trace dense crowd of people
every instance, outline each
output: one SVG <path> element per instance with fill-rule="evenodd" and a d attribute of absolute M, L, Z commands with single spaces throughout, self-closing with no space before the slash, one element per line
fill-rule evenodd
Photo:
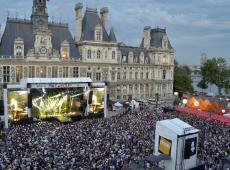
<path fill-rule="evenodd" d="M 134 113 L 130 112 L 109 118 L 93 119 L 87 119 L 72 123 L 64 124 L 57 122 L 41 122 L 28 125 L 15 125 L 11 127 L 7 136 L 7 150 L 0 154 L 0 169 L 59 169 L 81 170 L 94 169 L 104 170 L 109 169 L 124 169 L 129 166 L 130 162 L 143 159 L 153 153 L 154 149 L 155 127 L 157 121 L 165 119 L 169 119 L 177 117 L 184 121 L 201 130 L 199 136 L 199 142 L 198 155 L 200 159 L 204 161 L 209 168 L 221 167 L 222 162 L 225 157 L 230 156 L 230 126 L 221 124 L 217 122 L 201 119 L 184 114 L 175 112 L 164 112 L 160 109 L 155 109 L 152 105 L 141 106 L 140 111 Z"/>

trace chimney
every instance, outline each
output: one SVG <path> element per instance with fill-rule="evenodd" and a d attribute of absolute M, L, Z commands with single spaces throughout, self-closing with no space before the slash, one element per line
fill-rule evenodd
<path fill-rule="evenodd" d="M 108 14 L 109 12 L 108 7 L 104 7 L 102 8 L 101 8 L 100 12 L 101 16 L 101 20 L 103 25 L 105 28 L 106 29 L 107 29 L 108 19 Z"/>
<path fill-rule="evenodd" d="M 83 3 L 78 3 L 75 5 L 76 21 L 76 30 L 75 41 L 77 42 L 81 40 L 82 30 L 82 15 Z"/>
<path fill-rule="evenodd" d="M 144 48 L 148 48 L 146 49 L 150 48 L 150 42 L 151 38 L 150 33 L 151 35 L 150 31 L 151 33 L 151 27 L 150 26 L 146 26 L 144 29 L 144 43 L 143 44 Z"/>

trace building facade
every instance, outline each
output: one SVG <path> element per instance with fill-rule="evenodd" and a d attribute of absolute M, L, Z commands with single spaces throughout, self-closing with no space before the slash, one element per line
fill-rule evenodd
<path fill-rule="evenodd" d="M 0 50 L 0 84 L 9 83 L 17 83 L 23 78 L 29 78 L 38 77 L 42 78 L 69 77 L 90 77 L 94 81 L 107 81 L 110 98 L 119 100 L 126 99 L 130 96 L 137 98 L 154 98 L 157 92 L 161 97 L 167 98 L 173 96 L 174 54 L 174 50 L 171 45 L 166 33 L 166 29 L 145 27 L 143 33 L 143 37 L 140 47 L 132 47 L 117 41 L 116 36 L 112 28 L 108 32 L 108 17 L 109 11 L 107 7 L 102 8 L 99 15 L 97 9 L 86 8 L 84 12 L 82 3 L 76 4 L 75 9 L 76 14 L 75 19 L 76 29 L 74 37 L 71 34 L 67 24 L 54 23 L 48 21 L 48 12 L 46 4 L 46 0 L 34 0 L 33 3 L 31 19 L 29 20 L 14 18 L 7 18 L 6 26 L 1 39 Z M 0 86 L 0 95 L 2 99 L 2 86 Z"/>

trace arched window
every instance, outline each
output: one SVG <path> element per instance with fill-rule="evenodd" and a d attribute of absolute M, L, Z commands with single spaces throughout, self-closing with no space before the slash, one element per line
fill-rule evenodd
<path fill-rule="evenodd" d="M 16 49 L 16 56 L 22 56 L 22 47 L 21 46 L 17 46 Z"/>
<path fill-rule="evenodd" d="M 88 50 L 87 55 L 88 59 L 91 59 L 91 50 Z"/>
<path fill-rule="evenodd" d="M 97 52 L 97 59 L 100 59 L 101 57 L 101 51 L 99 49 Z"/>

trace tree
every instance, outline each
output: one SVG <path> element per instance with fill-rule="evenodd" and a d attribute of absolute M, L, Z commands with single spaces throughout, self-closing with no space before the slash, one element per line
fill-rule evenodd
<path fill-rule="evenodd" d="M 193 90 L 191 75 L 191 72 L 188 66 L 179 66 L 177 62 L 175 62 L 174 75 L 174 91 L 181 92 L 192 92 Z"/>
<path fill-rule="evenodd" d="M 225 89 L 229 89 L 230 79 L 230 70 L 227 65 L 227 63 L 225 59 L 220 57 L 221 58 L 216 58 L 208 59 L 201 68 L 201 71 L 202 79 L 200 83 L 202 84 L 202 80 L 204 82 L 207 84 L 212 84 L 217 86 L 219 95 L 221 95 L 222 90 Z"/>
<path fill-rule="evenodd" d="M 206 81 L 202 79 L 197 85 L 199 88 L 203 89 L 203 90 L 208 88 L 208 85 Z"/>

